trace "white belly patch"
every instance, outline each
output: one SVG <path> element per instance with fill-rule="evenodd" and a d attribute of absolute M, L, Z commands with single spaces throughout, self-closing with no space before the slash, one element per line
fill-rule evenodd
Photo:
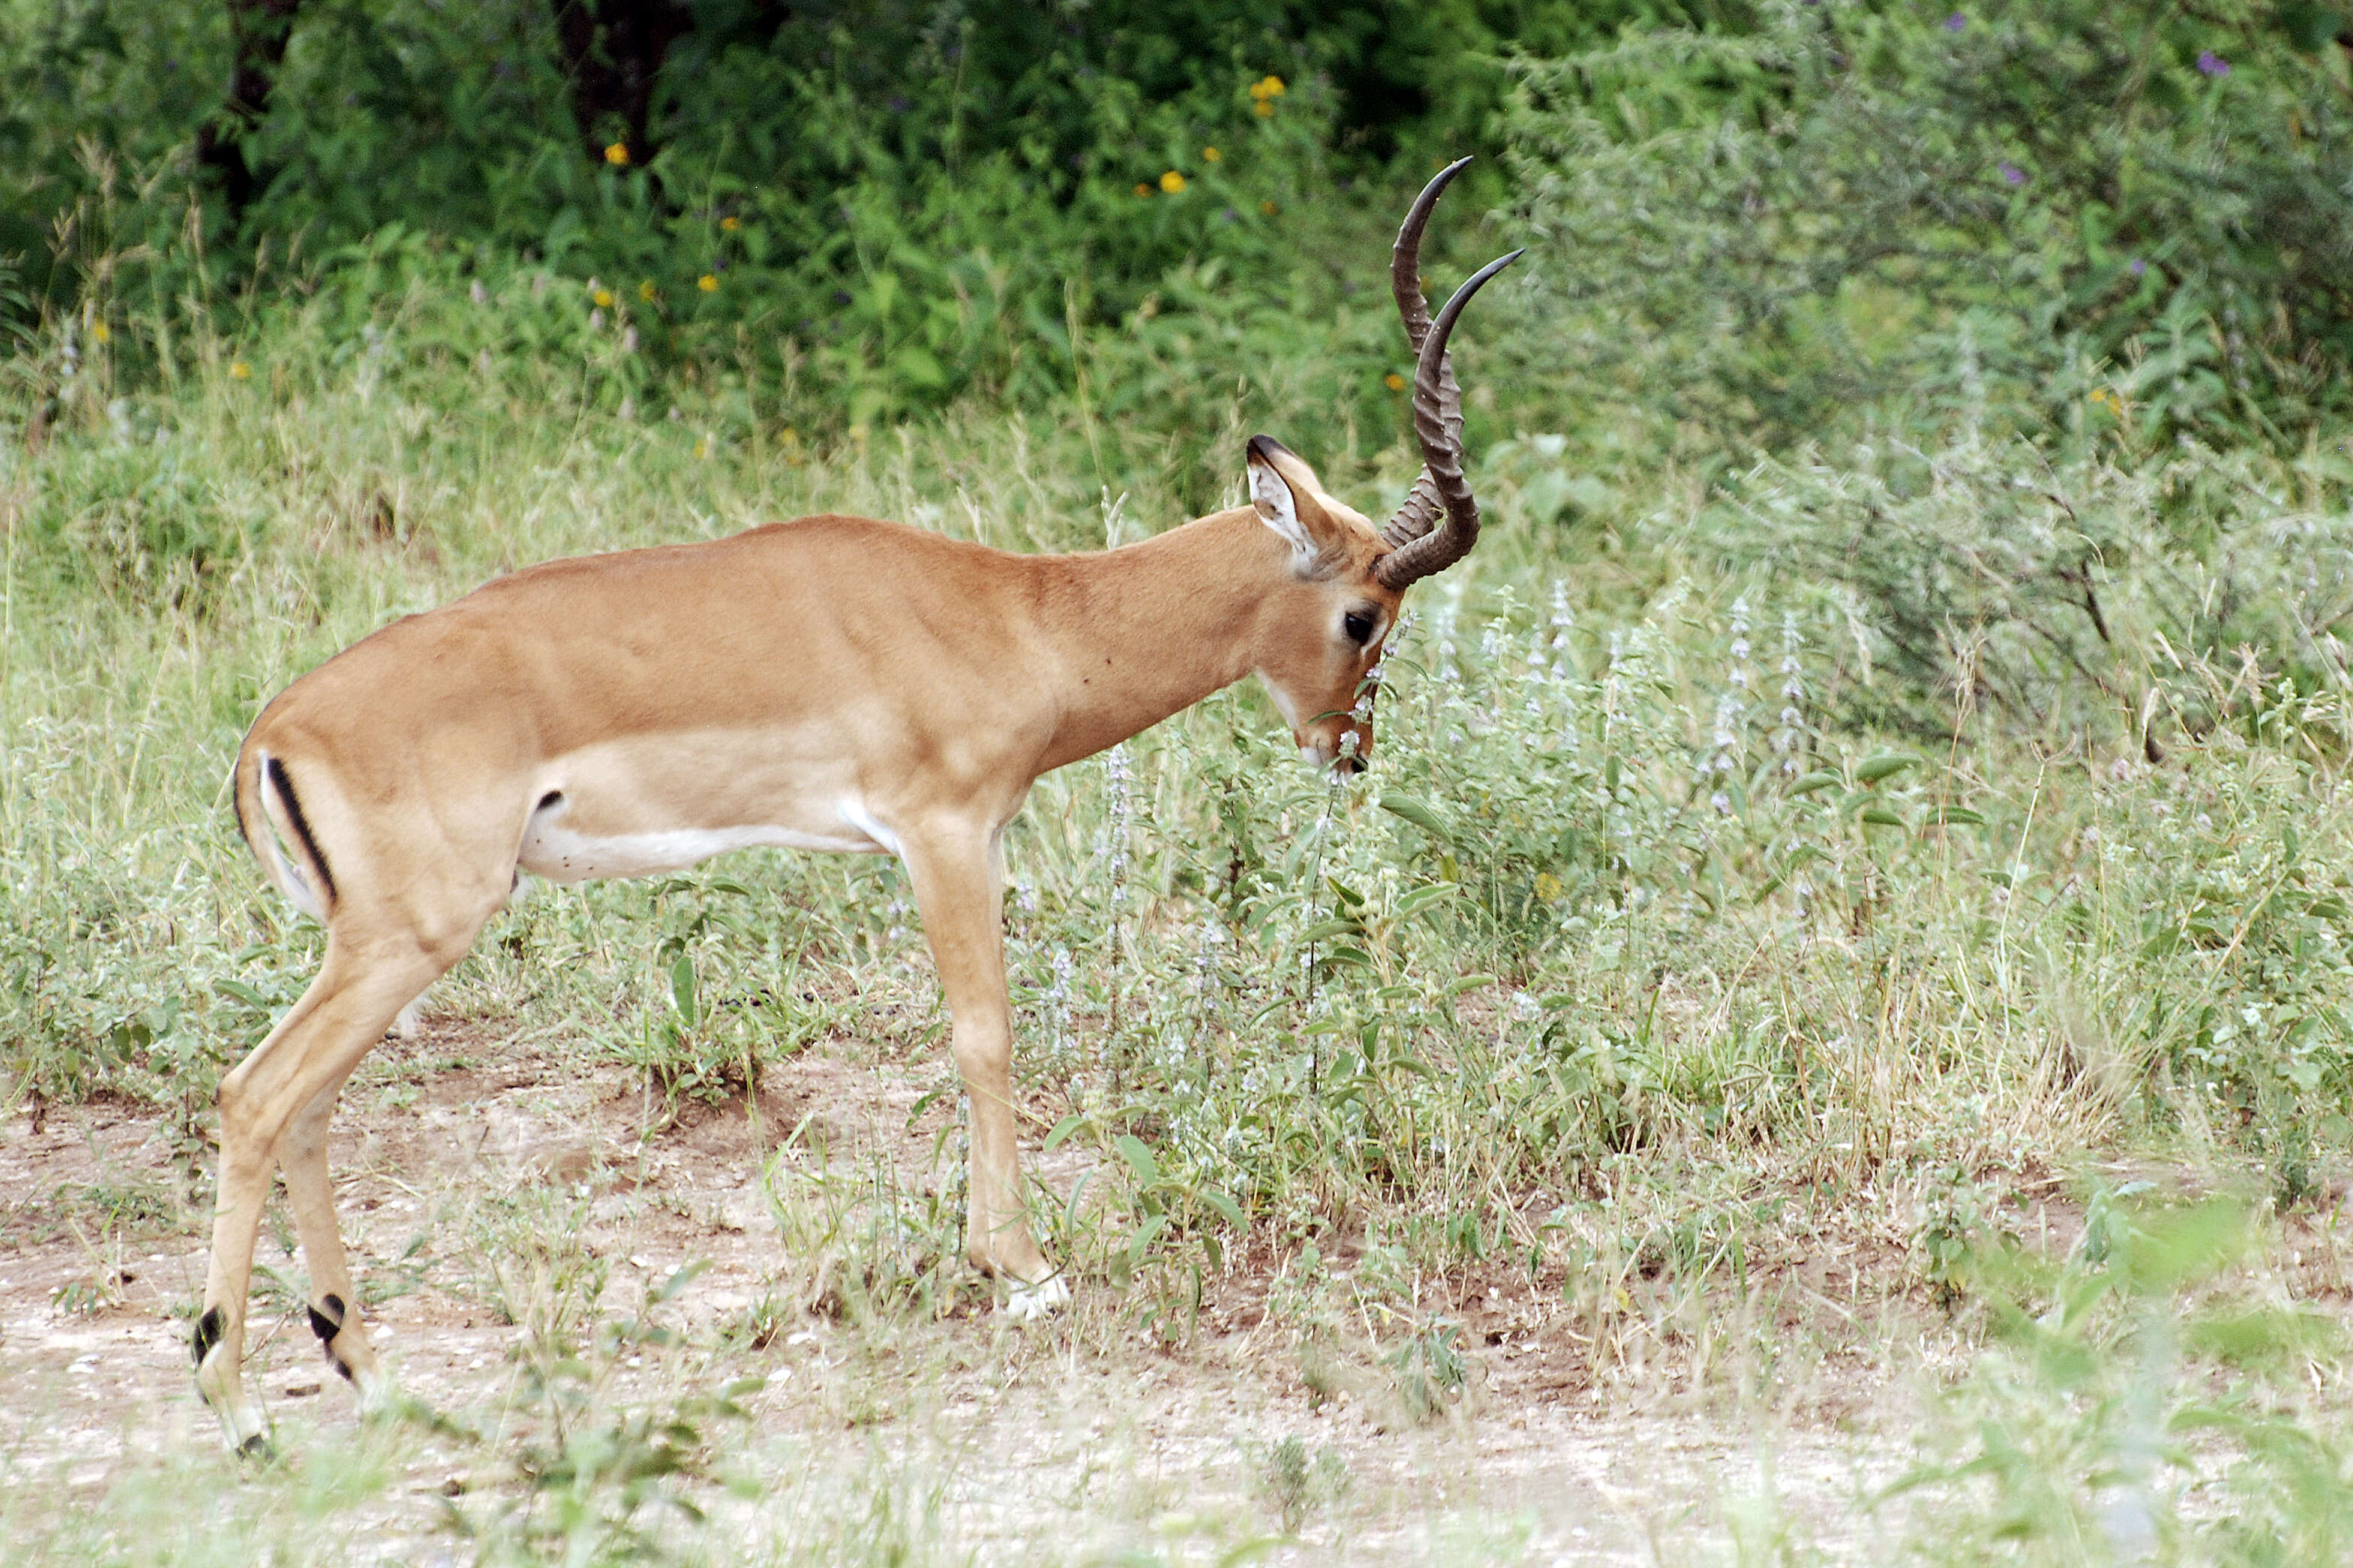
<path fill-rule="evenodd" d="M 565 803 L 558 801 L 534 813 L 526 827 L 517 859 L 521 870 L 556 882 L 649 876 L 684 869 L 720 854 L 746 847 L 773 847 L 828 852 L 873 852 L 885 847 L 847 823 L 839 832 L 813 832 L 775 825 L 746 825 L 715 828 L 681 828 L 606 836 L 582 834 L 564 825 Z"/>

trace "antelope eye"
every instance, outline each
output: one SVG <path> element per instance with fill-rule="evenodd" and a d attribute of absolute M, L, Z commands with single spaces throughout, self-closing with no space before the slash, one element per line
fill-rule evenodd
<path fill-rule="evenodd" d="M 1375 622 L 1371 615 L 1352 611 L 1344 614 L 1343 629 L 1346 636 L 1360 647 L 1367 643 L 1373 634 Z"/>

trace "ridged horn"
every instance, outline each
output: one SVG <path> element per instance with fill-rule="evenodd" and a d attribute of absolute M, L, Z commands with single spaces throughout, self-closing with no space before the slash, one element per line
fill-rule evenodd
<path fill-rule="evenodd" d="M 1393 247 L 1391 271 L 1392 290 L 1412 353 L 1418 361 L 1431 324 L 1419 277 L 1419 246 L 1426 226 L 1438 200 L 1453 178 L 1472 160 L 1466 156 L 1445 167 L 1427 184 L 1409 208 Z M 1428 534 L 1442 511 L 1434 483 L 1425 469 L 1393 520 L 1382 531 L 1384 540 L 1395 547 Z M 1440 412 L 1447 424 L 1450 438 L 1458 447 L 1461 424 L 1459 392 L 1449 356 L 1440 363 Z"/>
<path fill-rule="evenodd" d="M 1465 157 L 1443 170 L 1429 183 L 1410 208 L 1392 255 L 1392 285 L 1408 336 L 1418 356 L 1412 403 L 1415 429 L 1425 468 L 1395 517 L 1381 532 L 1396 548 L 1375 563 L 1375 575 L 1388 587 L 1398 591 L 1459 561 L 1475 543 L 1479 529 L 1478 507 L 1463 473 L 1460 395 L 1445 347 L 1456 322 L 1476 291 L 1525 252 L 1518 249 L 1486 265 L 1459 288 L 1431 321 L 1419 280 L 1419 246 L 1431 209 L 1448 184 L 1471 160 Z"/>

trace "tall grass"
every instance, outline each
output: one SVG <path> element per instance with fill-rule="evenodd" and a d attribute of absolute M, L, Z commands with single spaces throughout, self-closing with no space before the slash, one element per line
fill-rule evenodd
<path fill-rule="evenodd" d="M 2116 653 L 2128 680 L 2185 715 L 2153 750 L 2126 726 L 1995 727 L 1955 688 L 1942 739 L 1868 729 L 1879 627 L 1849 585 L 1726 564 L 1704 496 L 1578 493 L 1557 441 L 1532 432 L 1486 458 L 1490 534 L 1464 567 L 1418 590 L 1387 668 L 1377 766 L 1340 788 L 1301 772 L 1266 701 L 1241 687 L 1042 784 L 1008 838 L 1010 957 L 1036 1143 L 1095 1149 L 1104 1173 L 1084 1198 L 1041 1192 L 1051 1247 L 1166 1339 L 1190 1335 L 1203 1281 L 1248 1266 L 1283 1278 L 1303 1366 L 1344 1315 L 1380 1326 L 1382 1363 L 1430 1409 L 1461 1384 L 1456 1331 L 1421 1300 L 1421 1271 L 1515 1270 L 1571 1307 L 1593 1343 L 1633 1368 L 1661 1323 L 1643 1282 L 1724 1283 L 1801 1256 L 1808 1225 L 1862 1225 L 1920 1285 L 1970 1289 L 1968 1261 L 1992 1232 L 1961 1193 L 2126 1152 L 2206 1174 L 2251 1169 L 2282 1205 L 2307 1199 L 2348 1144 L 2348 874 L 2342 688 L 2135 643 Z M 718 535 L 763 520 L 830 510 L 893 517 L 1016 550 L 1084 548 L 1139 537 L 1236 490 L 1245 409 L 1239 396 L 1181 439 L 1084 404 L 1030 417 L 977 407 L 817 445 L 786 423 L 786 391 L 712 376 L 607 406 L 562 355 L 500 361 L 406 326 L 457 303 L 440 300 L 347 338 L 300 315 L 251 341 L 183 340 L 151 389 L 118 391 L 85 328 L 69 364 L 62 327 L 0 389 L 0 1064 L 9 1104 L 111 1094 L 164 1108 L 191 1163 L 201 1163 L 212 1085 L 308 978 L 319 935 L 265 893 L 229 822 L 224 778 L 242 729 L 269 693 L 376 626 L 541 557 Z M 724 1096 L 812 1040 L 870 1031 L 857 999 L 879 988 L 929 995 L 912 901 L 892 863 L 759 853 L 681 877 L 539 893 L 505 914 L 432 999 L 443 1013 L 560 1027 L 572 1056 L 640 1071 L 665 1094 Z M 951 1206 L 824 1189 L 780 1197 L 812 1246 L 841 1249 L 834 1300 L 932 1301 L 955 1269 Z M 1401 494 L 1411 461 L 1385 434 L 1319 454 L 1331 484 L 1373 511 Z M 1269 372 L 1247 398 L 1249 425 L 1279 432 L 1314 399 L 1313 368 Z M 1367 1250 L 1344 1287 L 1319 1260 L 1343 1237 Z"/>

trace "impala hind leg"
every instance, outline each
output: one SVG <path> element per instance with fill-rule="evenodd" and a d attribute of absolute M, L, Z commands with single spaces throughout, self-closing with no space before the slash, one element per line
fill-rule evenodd
<path fill-rule="evenodd" d="M 339 1226 L 327 1157 L 328 1130 L 345 1079 L 340 1079 L 318 1093 L 287 1127 L 279 1150 L 280 1168 L 308 1276 L 309 1322 L 330 1364 L 357 1389 L 364 1410 L 380 1406 L 390 1393 L 390 1383 L 364 1331 Z"/>
<path fill-rule="evenodd" d="M 988 834 L 902 835 L 901 852 L 913 883 L 919 909 L 950 1010 L 953 1055 L 964 1082 L 969 1110 L 970 1142 L 967 1251 L 974 1265 L 1012 1282 L 1008 1311 L 1020 1320 L 1040 1315 L 1068 1301 L 1069 1289 L 1036 1242 L 1029 1222 L 1020 1179 L 1010 1077 L 1011 1022 L 1001 933 L 1001 886 Z"/>
<path fill-rule="evenodd" d="M 219 1186 L 203 1310 L 193 1339 L 199 1390 L 222 1418 L 227 1442 L 239 1453 L 267 1450 L 263 1422 L 246 1388 L 242 1370 L 245 1318 L 257 1231 L 269 1190 L 272 1169 L 294 1124 L 339 1085 L 379 1039 L 402 1005 L 448 966 L 463 945 L 441 957 L 411 942 L 359 952 L 331 931 L 324 963 L 312 984 L 265 1040 L 220 1084 Z M 297 1159 L 302 1193 L 311 1194 L 311 1166 Z M 324 1111 L 315 1131 L 323 1162 Z M 316 1205 L 298 1199 L 297 1219 Z M 333 1226 L 330 1196 L 324 1223 Z M 332 1248 L 340 1264 L 340 1237 Z"/>

